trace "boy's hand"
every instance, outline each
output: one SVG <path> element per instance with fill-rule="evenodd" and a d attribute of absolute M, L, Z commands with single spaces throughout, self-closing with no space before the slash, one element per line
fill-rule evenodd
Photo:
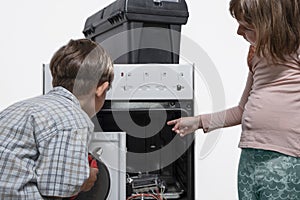
<path fill-rule="evenodd" d="M 81 189 L 80 190 L 85 192 L 90 190 L 94 185 L 95 181 L 96 183 L 97 178 L 98 168 L 94 168 L 90 167 L 90 174 L 89 178 L 85 181 L 81 187 Z"/>

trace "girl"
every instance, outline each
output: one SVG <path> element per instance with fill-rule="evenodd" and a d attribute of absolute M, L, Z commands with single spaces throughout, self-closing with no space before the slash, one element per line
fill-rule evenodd
<path fill-rule="evenodd" d="M 238 106 L 226 110 L 221 112 L 177 119 L 168 122 L 168 125 L 174 125 L 173 130 L 181 136 L 191 133 L 200 128 L 206 133 L 215 129 L 242 124 L 242 133 L 239 146 L 242 150 L 238 170 L 238 191 L 240 200 L 276 200 L 283 199 L 300 200 L 300 54 L 300 0 L 230 0 L 230 11 L 233 17 L 238 21 L 239 25 L 237 33 L 245 38 L 251 44 L 248 57 L 249 71 L 246 87 Z"/>

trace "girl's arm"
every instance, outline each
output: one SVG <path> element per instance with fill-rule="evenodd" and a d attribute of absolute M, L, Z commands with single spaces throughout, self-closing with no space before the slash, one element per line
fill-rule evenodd
<path fill-rule="evenodd" d="M 207 132 L 220 128 L 229 127 L 241 124 L 242 117 L 245 105 L 247 103 L 248 97 L 250 93 L 253 81 L 253 77 L 251 72 L 249 71 L 246 85 L 238 106 L 222 111 L 210 114 L 205 114 L 200 116 L 201 123 L 198 123 L 203 126 L 198 128 L 203 128 L 203 132 Z"/>

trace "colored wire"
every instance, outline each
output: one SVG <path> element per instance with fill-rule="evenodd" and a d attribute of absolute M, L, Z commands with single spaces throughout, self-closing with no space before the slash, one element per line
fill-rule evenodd
<path fill-rule="evenodd" d="M 161 200 L 161 198 L 156 196 L 152 194 L 145 194 L 141 193 L 143 194 L 138 194 L 128 197 L 127 200 L 131 200 L 136 198 L 139 197 L 151 197 L 157 200 Z"/>

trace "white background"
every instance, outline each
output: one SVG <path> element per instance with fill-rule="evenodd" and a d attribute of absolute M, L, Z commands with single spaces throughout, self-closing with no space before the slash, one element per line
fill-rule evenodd
<path fill-rule="evenodd" d="M 0 11 L 0 22 L 1 26 L 0 39 L 0 89 L 1 93 L 0 104 L 0 111 L 13 103 L 27 98 L 42 94 L 42 63 L 49 63 L 52 55 L 57 49 L 68 42 L 71 38 L 75 39 L 84 37 L 82 32 L 86 18 L 108 5 L 112 0 L 12 0 L 1 2 Z M 226 107 L 237 106 L 245 84 L 247 71 L 246 60 L 248 45 L 242 38 L 236 35 L 237 24 L 228 11 L 229 0 L 187 0 L 190 15 L 187 25 L 182 27 L 182 34 L 191 39 L 203 48 L 214 63 L 221 77 L 226 96 L 225 101 Z M 204 159 L 199 158 L 198 153 L 201 148 L 201 144 L 205 138 L 201 131 L 197 134 L 196 162 L 196 200 L 202 200 L 237 199 L 237 183 L 236 176 L 239 154 L 238 144 L 241 128 L 237 127 L 227 128 L 222 131 L 222 135 L 213 151 Z M 211 111 L 211 105 L 208 91 L 200 84 L 198 88 L 197 109 L 199 113 L 205 113 Z"/>

